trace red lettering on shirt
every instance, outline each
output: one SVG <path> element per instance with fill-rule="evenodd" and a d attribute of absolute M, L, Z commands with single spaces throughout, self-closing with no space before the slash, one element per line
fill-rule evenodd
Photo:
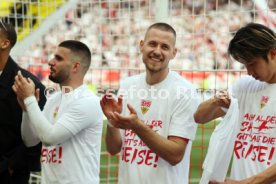
<path fill-rule="evenodd" d="M 47 164 L 58 164 L 62 163 L 62 147 L 57 147 L 51 148 L 43 147 L 41 153 L 41 162 Z"/>
<path fill-rule="evenodd" d="M 266 161 L 266 165 L 270 165 L 271 160 L 274 153 L 275 148 L 261 145 L 255 145 L 251 143 L 239 141 L 235 141 L 234 149 L 234 153 L 237 159 L 251 159 L 252 161 L 256 161 L 261 163 Z"/>
<path fill-rule="evenodd" d="M 157 167 L 158 159 L 158 155 L 157 155 L 152 151 L 148 149 L 144 149 L 140 150 L 136 148 L 128 147 L 123 147 L 122 152 L 122 158 L 121 156 L 122 161 L 132 164 L 142 165 L 151 166 L 155 168 Z"/>

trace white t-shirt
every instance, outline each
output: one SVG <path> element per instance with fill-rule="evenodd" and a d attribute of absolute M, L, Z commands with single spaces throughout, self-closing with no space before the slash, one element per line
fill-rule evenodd
<path fill-rule="evenodd" d="M 197 125 L 194 120 L 193 115 L 199 103 L 199 99 L 193 86 L 193 85 L 174 72 L 170 72 L 164 81 L 152 86 L 148 85 L 145 80 L 145 74 L 142 74 L 128 78 L 124 81 L 121 84 L 120 94 L 124 95 L 123 100 L 123 114 L 129 114 L 126 104 L 130 104 L 136 110 L 138 117 L 154 131 L 164 137 L 175 136 L 189 139 L 190 140 L 186 148 L 185 155 L 182 161 L 178 164 L 174 166 L 171 165 L 148 148 L 135 133 L 130 130 L 121 130 L 122 142 L 123 142 L 119 166 L 119 184 L 150 184 L 154 183 L 163 184 L 183 184 L 188 183 L 190 154 L 192 142 L 195 136 Z"/>
<path fill-rule="evenodd" d="M 271 166 L 271 165 L 276 163 L 276 153 L 275 149 L 276 143 L 276 110 L 275 106 L 276 100 L 276 84 L 268 84 L 264 82 L 261 82 L 249 76 L 244 76 L 233 87 L 232 92 L 234 97 L 238 98 L 240 114 L 239 120 L 240 126 L 238 134 L 237 133 L 234 148 L 234 156 L 231 175 L 231 178 L 236 179 L 243 179 L 257 174 Z"/>
<path fill-rule="evenodd" d="M 211 181 L 215 181 L 222 182 L 225 180 L 227 173 L 230 161 L 231 161 L 232 153 L 234 145 L 235 138 L 237 133 L 240 128 L 238 123 L 239 113 L 238 101 L 234 98 L 231 98 L 231 103 L 229 108 L 226 114 L 223 119 L 213 132 L 210 139 L 208 149 L 203 165 L 203 172 L 202 177 L 199 184 L 207 184 Z"/>
<path fill-rule="evenodd" d="M 99 167 L 101 142 L 102 124 L 102 113 L 98 97 L 90 91 L 86 85 L 83 85 L 73 91 L 62 95 L 61 92 L 56 93 L 48 99 L 43 111 L 44 116 L 53 124 L 59 123 L 72 133 L 74 136 L 62 143 L 54 146 L 49 146 L 43 145 L 41 161 L 42 165 L 42 184 L 99 184 Z"/>

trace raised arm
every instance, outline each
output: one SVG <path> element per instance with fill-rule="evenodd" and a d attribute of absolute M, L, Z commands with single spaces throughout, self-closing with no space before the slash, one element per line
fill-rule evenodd
<path fill-rule="evenodd" d="M 40 142 L 40 139 L 39 139 L 35 130 L 31 125 L 29 117 L 27 112 L 23 112 L 21 128 L 21 131 L 22 139 L 24 143 L 27 147 L 30 147 L 36 145 Z"/>
<path fill-rule="evenodd" d="M 224 116 L 227 113 L 222 109 L 224 108 L 228 109 L 231 102 L 231 101 L 227 92 L 225 91 L 221 91 L 213 97 L 208 100 L 205 101 L 200 104 L 197 110 L 194 114 L 194 116 L 195 122 L 203 124 L 220 117 Z"/>
<path fill-rule="evenodd" d="M 46 119 L 41 111 L 37 101 L 35 97 L 35 85 L 31 79 L 27 79 L 19 72 L 15 79 L 15 84 L 14 82 L 13 89 L 19 99 L 19 101 L 24 99 L 24 103 L 25 109 L 28 114 L 29 122 L 25 121 L 24 124 L 23 131 L 28 133 L 26 129 L 27 127 L 33 128 L 29 133 L 32 132 L 33 137 L 36 134 L 40 141 L 45 144 L 50 145 L 54 145 L 63 141 L 67 139 L 72 136 L 72 133 L 65 128 L 61 125 L 53 125 Z M 28 138 L 27 138 L 25 133 L 24 133 L 23 138 L 27 146 L 34 146 L 37 141 L 32 141 Z M 26 125 L 25 123 L 31 123 L 31 125 Z M 26 117 L 25 118 L 26 121 Z"/>
<path fill-rule="evenodd" d="M 31 125 L 29 125 L 34 127 L 34 128 L 37 133 L 37 135 L 41 141 L 43 143 L 47 145 L 55 145 L 63 142 L 73 136 L 73 134 L 62 125 L 60 123 L 56 123 L 55 125 L 51 124 L 45 117 L 39 108 L 38 104 L 34 96 L 33 96 L 26 98 L 24 101 L 30 121 Z"/>
<path fill-rule="evenodd" d="M 23 111 L 22 115 L 21 132 L 22 139 L 24 143 L 27 147 L 31 147 L 40 143 L 40 139 L 39 139 L 37 134 L 33 126 L 31 126 L 31 124 L 28 113 L 25 111 L 27 111 L 23 100 L 17 97 L 18 102 Z M 36 89 L 35 94 L 35 98 L 36 96 L 37 101 L 39 101 L 40 93 L 40 89 Z M 45 102 L 44 99 L 41 103 L 42 107 L 39 108 L 43 108 Z"/>

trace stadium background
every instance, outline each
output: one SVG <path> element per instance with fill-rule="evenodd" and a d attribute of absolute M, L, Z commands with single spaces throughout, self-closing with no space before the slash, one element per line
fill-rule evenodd
<path fill-rule="evenodd" d="M 51 58 L 57 44 L 66 39 L 75 39 L 80 40 L 89 46 L 93 54 L 91 66 L 85 80 L 90 87 L 100 95 L 108 89 L 117 89 L 120 79 L 143 72 L 144 68 L 138 46 L 139 40 L 143 38 L 146 28 L 151 24 L 157 21 L 163 21 L 169 23 L 176 29 L 178 54 L 176 58 L 170 62 L 170 69 L 176 71 L 196 85 L 202 95 L 202 99 L 206 99 L 218 90 L 227 88 L 242 75 L 246 73 L 241 65 L 228 59 L 226 54 L 228 43 L 236 30 L 247 23 L 252 21 L 265 24 L 276 31 L 276 0 L 271 0 L 0 0 L 0 16 L 3 22 L 12 23 L 16 28 L 19 40 L 11 54 L 19 64 L 33 73 L 48 87 L 58 88 L 47 79 L 48 69 L 47 61 Z M 202 172 L 202 164 L 207 150 L 209 137 L 219 120 L 198 127 L 196 139 L 193 144 L 191 159 L 190 183 L 198 183 Z M 106 152 L 105 145 L 103 140 L 101 158 L 101 183 L 116 183 L 118 168 L 118 156 L 111 156 Z M 40 173 L 33 173 L 29 183 L 40 183 Z"/>

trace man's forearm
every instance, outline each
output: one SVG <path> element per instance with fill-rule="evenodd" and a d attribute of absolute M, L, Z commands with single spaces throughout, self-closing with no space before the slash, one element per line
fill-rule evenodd
<path fill-rule="evenodd" d="M 25 145 L 28 146 L 28 147 L 37 145 L 40 141 L 35 130 L 31 125 L 30 120 L 28 116 L 28 113 L 24 112 L 23 112 L 21 128 L 21 132 L 22 138 L 24 142 Z"/>
<path fill-rule="evenodd" d="M 138 127 L 136 127 L 134 131 L 147 146 L 154 152 L 159 156 L 168 162 L 172 165 L 175 165 L 181 161 L 184 155 L 184 153 L 186 148 L 187 142 L 184 141 L 183 138 L 177 137 L 173 137 L 173 140 L 169 140 L 168 138 L 160 136 L 160 135 L 155 132 L 146 125 L 144 123 L 140 122 Z"/>
<path fill-rule="evenodd" d="M 217 99 L 212 98 L 200 104 L 197 110 L 194 115 L 194 118 L 197 123 L 201 123 L 203 124 L 215 119 L 224 115 L 225 115 L 225 113 L 221 108 L 221 107 L 217 105 L 216 100 Z"/>
<path fill-rule="evenodd" d="M 120 130 L 117 128 L 112 127 L 108 125 L 106 131 L 107 131 L 106 134 L 105 138 L 106 140 L 107 151 L 112 155 L 114 155 L 120 152 L 122 144 L 121 136 L 120 134 Z"/>
<path fill-rule="evenodd" d="M 276 164 L 273 165 L 260 173 L 249 178 L 242 180 L 242 183 L 247 184 L 271 184 L 271 183 L 276 181 Z"/>
<path fill-rule="evenodd" d="M 54 145 L 60 143 L 61 143 L 71 137 L 72 137 L 72 133 L 61 125 L 57 124 L 54 126 L 45 118 L 38 105 L 34 96 L 26 98 L 24 101 L 30 121 L 36 132 L 41 142 L 47 145 Z"/>

